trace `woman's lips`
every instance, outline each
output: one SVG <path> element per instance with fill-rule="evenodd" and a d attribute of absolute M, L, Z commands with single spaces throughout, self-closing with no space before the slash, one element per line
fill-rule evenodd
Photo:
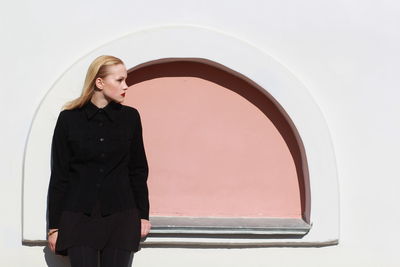
<path fill-rule="evenodd" d="M 125 92 L 120 95 L 125 96 Z"/>

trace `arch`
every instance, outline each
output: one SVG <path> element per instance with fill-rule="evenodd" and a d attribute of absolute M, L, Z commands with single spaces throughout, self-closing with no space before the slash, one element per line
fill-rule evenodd
<path fill-rule="evenodd" d="M 219 237 L 207 239 L 208 243 L 217 244 L 283 246 L 316 246 L 337 244 L 339 236 L 339 211 L 337 175 L 335 157 L 328 127 L 321 111 L 305 86 L 288 69 L 267 53 L 245 41 L 217 30 L 191 25 L 169 25 L 148 28 L 132 33 L 98 48 L 76 62 L 53 84 L 36 111 L 30 130 L 25 149 L 23 170 L 22 223 L 22 240 L 26 243 L 46 240 L 46 195 L 50 170 L 50 145 L 53 129 L 62 104 L 80 94 L 87 67 L 96 56 L 103 54 L 111 54 L 123 59 L 128 67 L 137 66 L 145 62 L 166 58 L 188 58 L 207 59 L 220 64 L 245 76 L 259 86 L 259 93 L 272 96 L 281 109 L 281 113 L 287 116 L 295 127 L 303 145 L 308 165 L 298 168 L 304 171 L 308 167 L 309 181 L 310 195 L 309 221 L 312 226 L 308 234 L 299 238 L 264 238 L 248 240 Z M 145 244 L 163 244 L 167 243 L 184 244 L 199 244 L 197 238 L 160 238 L 156 237 L 146 238 Z M 305 201 L 304 215 L 307 219 L 307 201 Z M 303 153 L 300 148 L 293 154 Z M 264 88 L 268 89 L 268 93 L 263 92 Z"/>

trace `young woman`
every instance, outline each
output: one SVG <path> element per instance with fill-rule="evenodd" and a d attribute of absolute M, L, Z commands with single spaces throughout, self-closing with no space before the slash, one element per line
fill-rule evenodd
<path fill-rule="evenodd" d="M 72 267 L 86 266 L 85 267 L 97 266 L 99 254 L 102 267 L 128 266 L 131 256 L 139 250 L 140 239 L 148 234 L 151 227 L 149 219 L 149 206 L 147 180 L 148 174 L 147 160 L 143 143 L 141 118 L 137 109 L 120 104 L 124 99 L 127 88 L 126 82 L 127 72 L 125 65 L 120 59 L 112 56 L 100 56 L 93 61 L 89 67 L 80 97 L 68 103 L 59 114 L 54 131 L 52 143 L 52 163 L 48 194 L 48 208 L 49 220 L 48 243 L 50 249 L 56 254 L 69 256 Z"/>

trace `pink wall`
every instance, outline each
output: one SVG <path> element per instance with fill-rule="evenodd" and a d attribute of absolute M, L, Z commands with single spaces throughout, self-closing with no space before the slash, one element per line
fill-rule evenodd
<path fill-rule="evenodd" d="M 144 139 L 150 169 L 149 184 L 151 207 L 151 215 L 181 216 L 270 217 L 301 217 L 302 212 L 301 197 L 295 163 L 286 143 L 272 122 L 254 105 L 237 93 L 222 86 L 204 79 L 193 77 L 162 77 L 139 82 L 129 88 L 124 104 L 136 107 L 140 112 L 142 119 Z"/>

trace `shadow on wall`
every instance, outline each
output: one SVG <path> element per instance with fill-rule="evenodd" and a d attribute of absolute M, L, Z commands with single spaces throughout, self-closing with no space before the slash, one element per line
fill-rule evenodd
<path fill-rule="evenodd" d="M 49 248 L 48 246 L 45 246 L 43 250 L 44 256 L 46 263 L 47 266 L 52 267 L 70 267 L 71 265 L 70 260 L 68 256 L 59 255 L 55 255 Z M 132 266 L 132 264 L 134 257 L 134 253 L 131 253 L 130 260 L 128 266 Z M 100 261 L 100 256 L 98 253 L 98 261 Z"/>

